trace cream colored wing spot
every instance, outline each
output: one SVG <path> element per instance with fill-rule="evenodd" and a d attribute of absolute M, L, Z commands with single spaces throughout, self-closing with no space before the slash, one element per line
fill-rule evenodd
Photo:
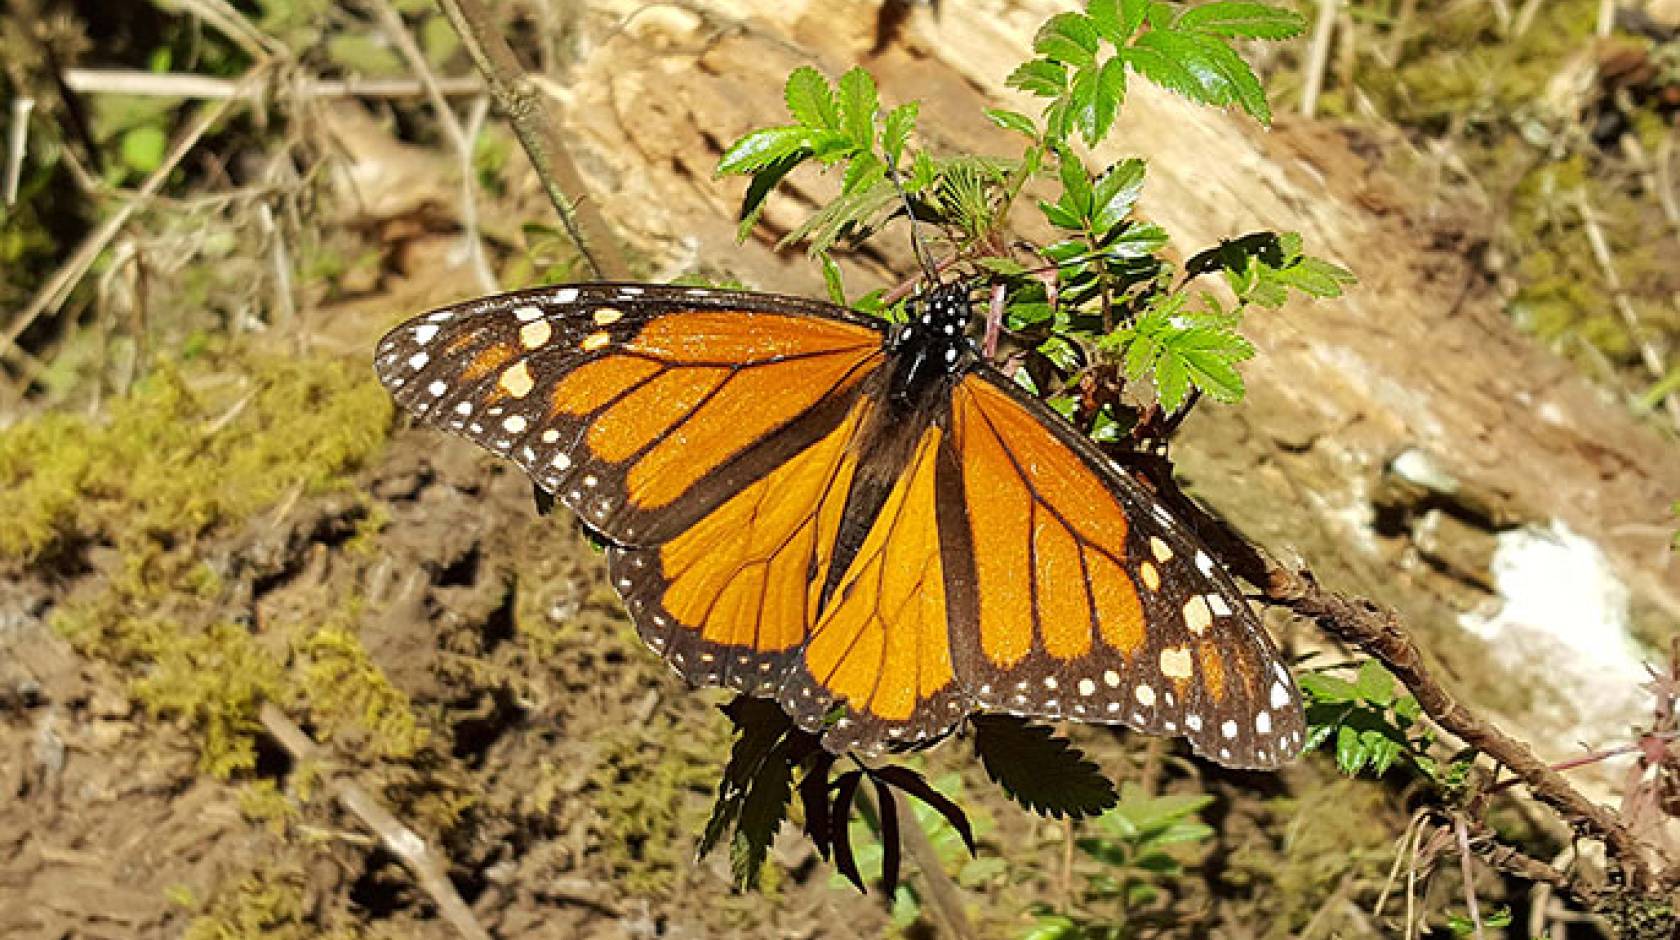
<path fill-rule="evenodd" d="M 588 335 L 580 343 L 581 348 L 586 351 L 595 351 L 605 347 L 611 342 L 611 338 L 610 334 L 604 331 L 600 331 Z"/>
<path fill-rule="evenodd" d="M 608 326 L 621 320 L 624 316 L 623 311 L 612 307 L 602 307 L 595 310 L 592 315 L 593 321 L 600 326 Z"/>
<path fill-rule="evenodd" d="M 510 396 L 516 399 L 521 399 L 528 395 L 535 385 L 526 361 L 522 360 L 503 371 L 497 383 L 500 388 Z"/>
<path fill-rule="evenodd" d="M 552 336 L 553 330 L 549 323 L 545 320 L 538 320 L 524 325 L 519 332 L 520 343 L 528 350 L 533 350 L 547 343 Z"/>
<path fill-rule="evenodd" d="M 1146 588 L 1152 593 L 1159 591 L 1162 582 L 1159 572 L 1154 563 L 1144 561 L 1139 564 L 1139 574 Z"/>
<path fill-rule="evenodd" d="M 1213 615 L 1208 603 L 1202 595 L 1195 595 L 1185 602 L 1183 613 L 1186 624 L 1192 634 L 1199 637 L 1205 634 L 1212 624 Z"/>
<path fill-rule="evenodd" d="M 1187 647 L 1170 647 L 1162 650 L 1160 654 L 1160 672 L 1170 679 L 1185 680 L 1193 676 L 1192 653 Z"/>
<path fill-rule="evenodd" d="M 1165 564 L 1173 558 L 1174 554 L 1169 545 L 1163 540 L 1156 536 L 1151 536 L 1150 541 L 1150 547 L 1152 553 L 1158 562 Z"/>

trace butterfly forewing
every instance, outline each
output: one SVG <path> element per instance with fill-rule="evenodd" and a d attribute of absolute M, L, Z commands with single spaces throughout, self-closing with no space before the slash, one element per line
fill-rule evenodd
<path fill-rule="evenodd" d="M 375 365 L 381 379 L 408 410 L 518 462 L 542 486 L 611 540 L 635 543 L 669 538 L 838 422 L 880 359 L 881 334 L 874 324 L 828 304 L 772 295 L 648 285 L 594 284 L 516 292 L 439 310 L 409 321 L 387 334 L 379 346 Z"/>

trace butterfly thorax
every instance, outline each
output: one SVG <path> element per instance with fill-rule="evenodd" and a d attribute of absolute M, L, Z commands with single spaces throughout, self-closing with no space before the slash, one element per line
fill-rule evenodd
<path fill-rule="evenodd" d="M 912 317 L 893 334 L 891 346 L 895 359 L 889 382 L 887 399 L 892 406 L 909 410 L 918 409 L 969 362 L 971 344 L 965 333 L 972 312 L 967 284 L 959 283 L 939 286 L 911 305 Z"/>

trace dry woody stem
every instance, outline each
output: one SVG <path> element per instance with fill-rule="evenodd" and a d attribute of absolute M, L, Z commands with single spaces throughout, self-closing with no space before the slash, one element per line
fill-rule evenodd
<path fill-rule="evenodd" d="M 1403 630 L 1396 612 L 1367 601 L 1322 589 L 1309 570 L 1292 571 L 1270 563 L 1266 596 L 1314 622 L 1324 631 L 1381 661 L 1414 695 L 1425 712 L 1444 730 L 1513 771 L 1539 800 L 1607 844 L 1614 863 L 1621 866 L 1629 886 L 1641 894 L 1654 890 L 1657 881 L 1650 865 L 1653 850 L 1636 836 L 1616 812 L 1591 801 L 1525 745 L 1469 711 L 1434 677 L 1418 647 Z"/>
<path fill-rule="evenodd" d="M 587 188 L 560 135 L 559 126 L 499 28 L 494 17 L 479 0 L 440 0 L 441 7 L 464 42 L 464 47 L 488 83 L 492 99 L 510 123 L 569 234 L 599 279 L 623 279 L 629 276 L 629 269 L 595 203 L 588 198 Z"/>

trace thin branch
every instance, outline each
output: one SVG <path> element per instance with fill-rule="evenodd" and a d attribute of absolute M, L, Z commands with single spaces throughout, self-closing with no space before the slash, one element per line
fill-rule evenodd
<path fill-rule="evenodd" d="M 465 49 L 486 79 L 495 104 L 505 114 L 569 234 L 597 278 L 623 278 L 629 275 L 628 266 L 586 187 L 581 174 L 566 149 L 556 121 L 500 31 L 494 17 L 480 0 L 440 0 L 440 5 L 461 38 Z"/>
<path fill-rule="evenodd" d="M 500 289 L 486 257 L 478 231 L 473 165 L 474 133 L 469 135 L 440 89 L 438 81 L 421 49 L 410 34 L 399 13 L 387 0 L 367 0 L 366 4 L 378 19 L 383 30 L 396 47 L 426 91 L 427 96 L 458 156 L 461 168 L 461 214 L 469 261 L 481 290 L 492 294 Z"/>
<path fill-rule="evenodd" d="M 1640 352 L 1642 363 L 1655 381 L 1660 382 L 1668 375 L 1661 353 L 1644 336 L 1637 312 L 1633 307 L 1615 266 L 1608 242 L 1598 222 L 1596 212 L 1589 202 L 1584 190 L 1576 191 L 1576 204 L 1592 254 L 1610 291 L 1612 304 L 1622 319 L 1631 341 Z M 1670 393 L 1663 397 L 1663 403 L 1676 429 L 1680 429 L 1680 394 Z"/>
<path fill-rule="evenodd" d="M 195 119 L 176 138 L 161 164 L 147 177 L 131 199 L 125 202 L 79 244 L 70 257 L 43 286 L 26 306 L 0 334 L 0 357 L 10 356 L 18 338 L 38 317 L 58 310 L 110 242 L 134 214 L 152 199 L 191 150 L 230 110 L 236 98 L 201 105 Z M 257 66 L 246 73 L 239 83 L 240 90 L 257 87 L 269 71 L 268 66 Z"/>
<path fill-rule="evenodd" d="M 1466 905 L 1473 927 L 1473 934 L 1476 940 L 1482 940 L 1484 935 L 1474 881 L 1473 857 L 1470 839 L 1463 813 L 1454 813 L 1452 821 L 1454 832 L 1458 845 Z"/>
<path fill-rule="evenodd" d="M 21 180 L 22 165 L 27 155 L 28 125 L 30 115 L 35 105 L 35 99 L 27 96 L 19 96 L 13 100 L 4 185 L 4 204 L 9 207 L 15 205 Z"/>
<path fill-rule="evenodd" d="M 1300 107 L 1303 116 L 1312 117 L 1315 113 L 1318 99 L 1323 86 L 1324 74 L 1327 67 L 1339 0 L 1318 0 L 1318 11 L 1303 72 L 1305 76 Z"/>
<path fill-rule="evenodd" d="M 1313 621 L 1326 632 L 1377 659 L 1409 689 L 1432 720 L 1444 730 L 1503 765 L 1524 782 L 1536 798 L 1605 842 L 1614 860 L 1626 873 L 1628 883 L 1642 893 L 1651 891 L 1655 883 L 1650 860 L 1654 855 L 1650 847 L 1632 832 L 1617 813 L 1586 798 L 1561 775 L 1539 759 L 1525 743 L 1512 738 L 1466 709 L 1435 677 L 1422 654 L 1403 629 L 1396 611 L 1321 588 L 1309 570 L 1292 571 L 1268 562 L 1266 597 Z"/>
<path fill-rule="evenodd" d="M 387 850 L 404 862 L 420 886 L 438 906 L 439 914 L 468 940 L 490 940 L 490 935 L 479 923 L 448 877 L 444 860 L 416 833 L 398 819 L 363 788 L 349 779 L 338 779 L 332 785 L 332 792 L 341 806 L 359 819 L 376 835 Z M 321 753 L 314 741 L 275 705 L 266 702 L 260 709 L 259 720 L 280 745 L 297 761 L 318 760 Z"/>
<path fill-rule="evenodd" d="M 165 7 L 175 5 L 191 13 L 215 29 L 237 45 L 259 65 L 265 64 L 273 57 L 284 55 L 286 51 L 278 42 L 254 27 L 243 15 L 224 0 L 173 0 L 173 4 L 165 2 L 159 4 Z"/>
<path fill-rule="evenodd" d="M 225 99 L 237 97 L 255 100 L 267 96 L 266 90 L 258 88 L 240 90 L 239 81 L 185 73 L 154 73 L 135 70 L 70 68 L 63 75 L 67 88 L 85 94 L 113 94 L 190 99 Z M 426 96 L 429 92 L 418 79 L 377 79 L 355 78 L 340 80 L 305 78 L 287 86 L 287 95 L 305 98 L 409 98 Z M 484 94 L 484 82 L 476 76 L 438 77 L 436 84 L 437 91 L 448 98 Z"/>

